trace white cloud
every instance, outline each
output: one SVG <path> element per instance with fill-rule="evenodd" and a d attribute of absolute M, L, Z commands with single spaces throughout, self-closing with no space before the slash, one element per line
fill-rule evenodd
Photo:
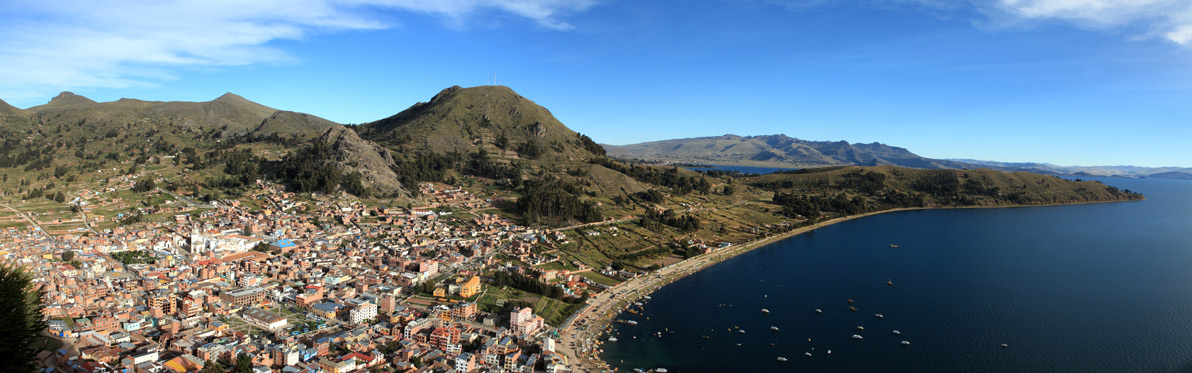
<path fill-rule="evenodd" d="M 1056 20 L 1071 23 L 1081 27 L 1100 29 L 1108 29 L 1126 27 L 1139 27 L 1143 30 L 1139 36 L 1145 38 L 1161 38 L 1183 46 L 1192 46 L 1192 2 L 1185 0 L 995 0 L 991 5 L 993 9 L 1022 20 Z"/>
<path fill-rule="evenodd" d="M 0 97 L 18 102 L 47 97 L 60 90 L 71 89 L 151 86 L 175 78 L 177 69 L 228 66 L 283 62 L 289 59 L 285 51 L 266 45 L 273 40 L 300 40 L 313 34 L 342 31 L 383 29 L 392 26 L 380 11 L 398 11 L 443 17 L 457 27 L 465 24 L 469 16 L 481 11 L 493 11 L 530 21 L 542 27 L 557 30 L 574 28 L 560 17 L 590 9 L 597 0 L 186 0 L 69 0 L 55 1 L 33 0 L 7 0 L 0 5 L 0 65 Z"/>

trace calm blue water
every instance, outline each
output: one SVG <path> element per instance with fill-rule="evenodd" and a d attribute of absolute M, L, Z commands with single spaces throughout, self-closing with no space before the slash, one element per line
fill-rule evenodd
<path fill-rule="evenodd" d="M 655 292 L 641 315 L 622 314 L 640 322 L 637 326 L 614 324 L 619 341 L 605 344 L 605 359 L 621 369 L 665 367 L 674 372 L 785 371 L 897 371 L 920 372 L 990 371 L 1003 372 L 1042 371 L 1171 371 L 1192 369 L 1192 181 L 1140 179 L 1103 179 L 1107 184 L 1144 193 L 1149 200 L 1139 202 L 1027 208 L 917 211 L 885 214 L 842 223 L 775 243 L 719 264 Z M 848 311 L 850 297 L 859 311 Z M 748 333 L 728 332 L 737 325 Z M 776 362 L 783 355 L 789 362 Z"/>
<path fill-rule="evenodd" d="M 715 165 L 711 167 L 687 167 L 687 169 L 698 171 L 716 170 L 723 171 L 731 171 L 754 174 L 767 174 L 779 171 L 794 170 L 798 168 L 784 168 L 762 167 L 738 166 L 727 166 Z"/>

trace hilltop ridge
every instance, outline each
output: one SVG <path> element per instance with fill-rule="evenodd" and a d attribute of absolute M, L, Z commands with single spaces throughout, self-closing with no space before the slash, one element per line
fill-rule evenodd
<path fill-rule="evenodd" d="M 779 167 L 816 167 L 840 165 L 874 166 L 891 165 L 919 168 L 959 168 L 964 166 L 960 163 L 922 157 L 904 148 L 891 146 L 875 142 L 868 144 L 852 144 L 846 141 L 812 141 L 789 137 L 782 134 L 773 135 L 745 136 L 727 134 L 722 136 L 673 139 L 618 146 L 604 145 L 611 157 L 638 159 L 652 162 Z"/>

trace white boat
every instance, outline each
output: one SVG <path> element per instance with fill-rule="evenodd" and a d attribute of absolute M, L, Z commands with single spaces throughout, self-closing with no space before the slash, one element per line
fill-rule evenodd
<path fill-rule="evenodd" d="M 665 368 L 660 367 L 655 369 L 654 368 L 654 372 L 659 373 L 666 373 L 669 371 Z"/>
<path fill-rule="evenodd" d="M 738 330 L 739 333 L 744 334 L 746 333 L 743 329 L 742 330 Z"/>
<path fill-rule="evenodd" d="M 1001 344 L 1000 347 L 1003 348 L 1007 348 L 1008 346 L 1008 344 Z"/>
<path fill-rule="evenodd" d="M 879 313 L 880 314 L 874 314 L 875 318 L 879 318 L 879 319 L 884 317 L 883 315 Z"/>
<path fill-rule="evenodd" d="M 859 335 L 854 334 L 852 337 L 854 339 L 859 340 L 863 339 L 863 337 Z"/>
<path fill-rule="evenodd" d="M 805 352 L 805 354 L 804 355 L 808 357 L 810 357 L 813 355 L 809 352 Z"/>
<path fill-rule="evenodd" d="M 784 357 L 779 357 L 778 356 L 777 361 L 781 362 L 785 362 L 789 360 L 788 359 Z"/>
<path fill-rule="evenodd" d="M 609 337 L 608 340 L 610 342 L 615 342 L 619 340 L 615 337 Z"/>
<path fill-rule="evenodd" d="M 863 326 L 857 326 L 857 328 L 856 329 L 860 331 L 863 331 L 864 330 Z"/>
<path fill-rule="evenodd" d="M 906 345 L 910 345 L 910 343 L 911 342 L 903 340 L 905 341 L 901 341 L 900 344 L 905 346 Z"/>
<path fill-rule="evenodd" d="M 764 313 L 768 314 L 771 312 L 767 309 L 763 309 L 765 308 L 761 309 L 761 312 Z"/>
<path fill-rule="evenodd" d="M 901 334 L 899 330 L 893 330 L 892 334 L 896 335 L 900 335 Z"/>
<path fill-rule="evenodd" d="M 634 367 L 633 372 L 638 373 L 646 373 L 640 368 L 635 368 Z"/>
<path fill-rule="evenodd" d="M 822 310 L 817 308 L 816 310 L 815 308 L 815 312 L 818 313 L 822 313 Z"/>
<path fill-rule="evenodd" d="M 771 326 L 770 329 L 774 331 L 779 331 L 779 328 L 775 326 Z"/>

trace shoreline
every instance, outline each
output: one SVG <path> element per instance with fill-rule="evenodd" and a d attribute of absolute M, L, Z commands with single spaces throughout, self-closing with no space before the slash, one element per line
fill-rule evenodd
<path fill-rule="evenodd" d="M 1010 208 L 1039 207 L 1145 201 L 1145 197 L 1135 200 L 1091 201 L 1029 205 L 928 207 L 898 208 L 834 218 L 774 235 L 756 239 L 715 252 L 687 259 L 647 274 L 623 282 L 594 297 L 559 327 L 560 341 L 558 349 L 568 360 L 567 365 L 575 371 L 608 371 L 611 365 L 600 357 L 600 340 L 617 316 L 628 305 L 675 281 L 711 266 L 778 241 L 842 222 L 888 213 L 923 210 Z"/>

